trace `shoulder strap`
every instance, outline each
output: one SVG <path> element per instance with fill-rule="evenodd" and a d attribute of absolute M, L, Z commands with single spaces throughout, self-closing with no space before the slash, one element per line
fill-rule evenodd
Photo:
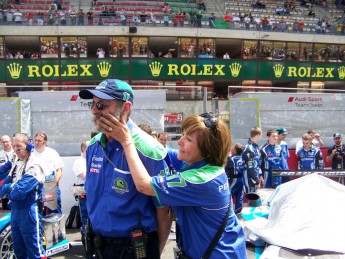
<path fill-rule="evenodd" d="M 212 252 L 219 240 L 226 226 L 226 224 L 228 220 L 231 208 L 231 203 L 230 201 L 226 215 L 223 221 L 221 226 L 218 230 L 216 234 L 210 244 L 206 251 L 202 257 L 202 259 L 208 259 Z"/>

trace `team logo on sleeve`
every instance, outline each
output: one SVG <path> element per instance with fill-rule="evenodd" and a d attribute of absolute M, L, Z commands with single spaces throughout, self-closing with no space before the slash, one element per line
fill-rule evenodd
<path fill-rule="evenodd" d="M 117 193 L 121 194 L 128 193 L 129 191 L 127 182 L 122 178 L 118 177 L 120 178 L 116 178 L 113 185 L 112 189 L 114 189 Z"/>

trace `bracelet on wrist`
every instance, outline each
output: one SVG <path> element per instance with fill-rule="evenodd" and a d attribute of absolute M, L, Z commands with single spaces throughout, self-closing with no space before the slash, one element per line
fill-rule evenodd
<path fill-rule="evenodd" d="M 127 141 L 121 146 L 124 148 L 129 146 L 134 143 L 132 142 L 134 141 L 129 140 L 131 141 Z"/>

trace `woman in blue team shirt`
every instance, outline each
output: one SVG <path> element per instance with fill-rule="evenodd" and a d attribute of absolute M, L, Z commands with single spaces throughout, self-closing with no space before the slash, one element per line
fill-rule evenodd
<path fill-rule="evenodd" d="M 185 255 L 194 258 L 202 258 L 225 218 L 230 204 L 230 197 L 228 179 L 224 171 L 224 167 L 231 145 L 231 135 L 225 124 L 208 114 L 199 115 L 192 115 L 186 118 L 182 124 L 183 136 L 178 140 L 179 150 L 176 155 L 171 154 L 170 158 L 176 162 L 180 161 L 181 168 L 177 168 L 178 174 L 150 177 L 142 163 L 141 163 L 131 137 L 130 131 L 126 125 L 125 121 L 118 121 L 112 116 L 101 118 L 100 126 L 106 128 L 112 128 L 112 137 L 122 144 L 134 182 L 138 191 L 157 198 L 160 204 L 164 206 L 171 206 L 174 210 L 181 235 L 179 239 L 179 245 Z M 209 258 L 247 258 L 244 233 L 232 209 L 225 228 Z"/>

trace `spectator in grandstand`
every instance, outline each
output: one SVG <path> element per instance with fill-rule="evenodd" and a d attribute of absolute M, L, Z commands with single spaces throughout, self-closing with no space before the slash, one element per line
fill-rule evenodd
<path fill-rule="evenodd" d="M 273 176 L 272 171 L 275 170 L 288 170 L 287 163 L 284 154 L 283 154 L 281 146 L 277 145 L 278 138 L 278 134 L 275 129 L 271 129 L 267 131 L 267 142 L 260 148 L 261 154 L 261 168 L 264 179 L 264 188 L 275 188 L 282 183 L 282 178 L 279 176 Z"/>
<path fill-rule="evenodd" d="M 157 22 L 157 20 L 155 12 L 151 12 L 150 15 L 150 21 L 153 26 L 156 26 Z"/>
<path fill-rule="evenodd" d="M 235 13 L 233 17 L 234 27 L 235 29 L 239 29 L 240 27 L 240 20 L 241 22 L 240 17 L 238 13 Z"/>
<path fill-rule="evenodd" d="M 235 200 L 235 212 L 236 214 L 241 212 L 243 204 L 243 196 L 244 184 L 243 173 L 244 167 L 242 159 L 242 155 L 244 147 L 240 144 L 236 143 L 232 149 L 231 151 L 231 155 L 227 157 L 227 162 L 225 167 L 225 171 L 228 177 L 230 188 L 232 199 Z"/>
<path fill-rule="evenodd" d="M 7 24 L 9 25 L 13 23 L 13 10 L 11 8 L 7 8 L 9 9 L 5 10 L 6 12 L 6 16 Z"/>
<path fill-rule="evenodd" d="M 104 127 L 115 127 L 116 133 L 110 134 L 122 144 L 134 182 L 139 192 L 158 198 L 161 204 L 165 206 L 171 206 L 176 216 L 176 223 L 179 227 L 179 246 L 183 254 L 183 258 L 208 258 L 204 254 L 216 233 L 221 227 L 223 221 L 226 226 L 210 253 L 213 258 L 247 258 L 243 230 L 234 213 L 229 207 L 231 202 L 227 178 L 224 167 L 230 150 L 231 136 L 227 126 L 221 121 L 208 114 L 192 115 L 185 118 L 182 124 L 183 136 L 178 140 L 179 150 L 172 159 L 179 161 L 178 173 L 173 177 L 169 175 L 161 176 L 151 176 L 140 161 L 130 130 L 126 125 L 126 118 L 122 117 L 121 122 L 115 119 L 101 120 Z"/>
<path fill-rule="evenodd" d="M 197 27 L 201 28 L 202 27 L 202 23 L 203 15 L 201 11 L 199 11 L 196 15 L 196 21 Z"/>
<path fill-rule="evenodd" d="M 292 26 L 292 31 L 294 32 L 298 32 L 298 27 L 299 21 L 298 23 L 297 19 L 295 19 Z"/>
<path fill-rule="evenodd" d="M 308 16 L 311 17 L 315 17 L 316 16 L 315 11 L 315 10 L 314 6 L 310 6 L 308 13 Z"/>
<path fill-rule="evenodd" d="M 97 0 L 92 0 L 92 6 L 98 6 L 98 4 Z"/>
<path fill-rule="evenodd" d="M 245 15 L 244 20 L 244 22 L 246 30 L 250 30 L 250 27 L 251 19 L 249 15 Z"/>
<path fill-rule="evenodd" d="M 182 28 L 184 25 L 186 15 L 186 13 L 187 12 L 183 11 L 179 13 L 179 24 Z"/>
<path fill-rule="evenodd" d="M 342 144 L 342 136 L 340 133 L 336 133 L 333 135 L 333 139 L 335 144 L 328 149 L 328 151 L 326 159 L 327 162 L 331 162 L 332 160 L 332 169 L 336 169 L 338 170 L 345 169 L 345 144 Z"/>
<path fill-rule="evenodd" d="M 139 18 L 137 10 L 136 12 L 135 10 L 132 16 L 132 21 L 133 25 L 138 25 L 140 21 Z"/>
<path fill-rule="evenodd" d="M 60 23 L 60 25 L 66 25 L 67 23 L 66 16 L 66 12 L 64 7 L 63 9 L 57 12 L 59 21 Z"/>
<path fill-rule="evenodd" d="M 162 7 L 162 12 L 165 12 L 170 13 L 171 11 L 171 7 L 170 9 L 169 3 L 165 2 Z"/>
<path fill-rule="evenodd" d="M 98 58 L 105 58 L 105 50 L 104 52 L 103 48 L 98 48 L 96 54 Z M 101 20 L 101 17 L 100 18 Z"/>
<path fill-rule="evenodd" d="M 324 163 L 322 153 L 320 149 L 312 145 L 312 141 L 313 139 L 310 134 L 306 133 L 302 135 L 302 140 L 303 146 L 297 151 L 298 165 L 300 170 L 323 170 L 324 168 Z"/>
<path fill-rule="evenodd" d="M 213 20 L 214 22 L 216 19 L 216 17 L 214 13 L 212 12 L 209 17 L 209 26 L 210 28 L 214 28 Z"/>
<path fill-rule="evenodd" d="M 169 13 L 168 12 L 164 12 L 163 17 L 163 22 L 165 27 L 168 27 L 169 25 L 169 21 L 170 17 L 169 19 Z"/>
<path fill-rule="evenodd" d="M 4 13 L 2 8 L 0 8 L 0 25 L 4 23 L 3 22 Z"/>
<path fill-rule="evenodd" d="M 83 10 L 84 9 L 80 9 L 78 13 L 78 25 L 84 25 L 84 20 L 85 14 Z"/>
<path fill-rule="evenodd" d="M 231 20 L 232 22 L 232 17 L 229 12 L 230 11 L 226 11 L 226 13 L 223 18 L 223 20 L 229 24 L 230 24 Z"/>
<path fill-rule="evenodd" d="M 223 59 L 231 59 L 230 55 L 227 53 L 226 52 L 223 56 Z"/>
<path fill-rule="evenodd" d="M 127 20 L 127 16 L 124 9 L 123 8 L 120 12 L 120 21 L 122 26 L 126 26 L 127 25 L 126 18 Z"/>
<path fill-rule="evenodd" d="M 93 16 L 94 18 L 93 10 L 91 7 L 87 13 L 88 26 L 89 25 L 93 25 Z"/>
<path fill-rule="evenodd" d="M 260 182 L 263 179 L 261 175 L 260 162 L 261 153 L 257 143 L 258 143 L 262 135 L 262 131 L 259 127 L 255 127 L 250 130 L 250 137 L 247 144 L 244 149 L 242 156 L 242 158 L 244 165 L 244 177 L 245 183 L 244 181 L 246 193 L 253 192 L 260 188 Z"/>
<path fill-rule="evenodd" d="M 70 8 L 69 12 L 68 12 L 69 14 L 71 25 L 76 25 L 77 12 L 76 11 L 75 7 L 72 5 Z"/>
<path fill-rule="evenodd" d="M 57 151 L 47 146 L 47 140 L 48 142 L 47 135 L 43 132 L 39 132 L 35 134 L 34 139 L 35 146 L 31 156 L 39 161 L 42 165 L 43 170 L 45 174 L 45 179 L 50 181 L 54 180 L 56 184 L 56 191 L 55 195 L 57 204 L 52 204 L 52 206 L 48 203 L 45 204 L 45 208 L 43 214 L 45 216 L 51 213 L 62 213 L 61 202 L 61 192 L 59 187 L 59 183 L 62 176 L 62 168 L 65 166 L 60 156 Z M 47 195 L 50 193 L 46 193 Z"/>
<path fill-rule="evenodd" d="M 139 16 L 140 16 L 140 21 L 142 24 L 146 23 L 147 15 L 144 9 L 142 9 L 142 10 Z"/>
<path fill-rule="evenodd" d="M 21 25 L 22 21 L 22 17 L 23 15 L 19 10 L 18 8 L 13 14 L 13 19 L 16 25 Z"/>
<path fill-rule="evenodd" d="M 38 10 L 36 16 L 37 14 L 37 25 L 39 26 L 43 26 L 44 24 L 44 14 L 42 10 L 43 9 L 40 9 Z"/>
<path fill-rule="evenodd" d="M 256 30 L 260 31 L 261 29 L 261 18 L 257 15 L 254 20 L 254 21 L 256 25 Z"/>
<path fill-rule="evenodd" d="M 304 29 L 304 22 L 301 20 L 299 20 L 298 25 L 298 31 L 302 33 Z"/>
<path fill-rule="evenodd" d="M 287 27 L 286 21 L 285 21 L 284 17 L 282 17 L 279 22 L 279 31 L 284 32 L 286 31 Z"/>
<path fill-rule="evenodd" d="M 189 20 L 190 26 L 194 27 L 195 25 L 196 27 L 196 15 L 197 13 L 194 8 L 191 8 L 190 12 L 188 13 L 189 15 Z"/>
<path fill-rule="evenodd" d="M 261 22 L 262 23 L 262 27 L 263 31 L 268 31 L 268 26 L 269 22 L 268 17 L 269 16 L 265 15 Z"/>

